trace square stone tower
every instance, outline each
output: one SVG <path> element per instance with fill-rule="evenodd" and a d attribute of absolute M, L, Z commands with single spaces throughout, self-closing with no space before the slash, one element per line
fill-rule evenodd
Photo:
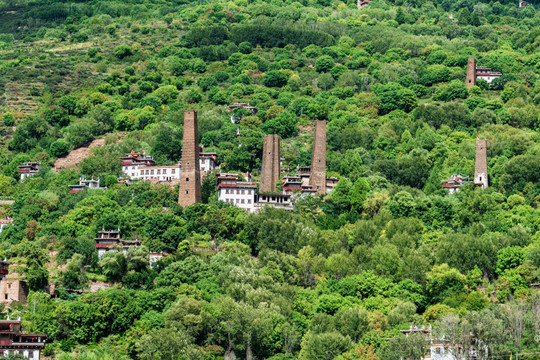
<path fill-rule="evenodd" d="M 485 139 L 482 140 L 478 139 L 476 141 L 476 150 L 475 169 L 474 184 L 477 186 L 481 186 L 483 190 L 488 187 L 488 180 L 487 157 L 487 140 Z"/>
<path fill-rule="evenodd" d="M 316 120 L 313 145 L 311 165 L 310 184 L 314 190 L 316 190 L 318 194 L 326 194 L 326 120 Z"/>
<path fill-rule="evenodd" d="M 179 185 L 179 196 L 178 203 L 184 207 L 194 204 L 201 201 L 201 187 L 200 168 L 199 157 L 198 134 L 197 113 L 192 110 L 185 111 L 184 118 L 183 143 L 182 154 L 181 175 Z"/>
<path fill-rule="evenodd" d="M 469 58 L 468 61 L 466 77 L 466 84 L 467 88 L 471 88 L 471 87 L 476 85 L 476 59 L 474 58 Z"/>
<path fill-rule="evenodd" d="M 280 178 L 280 137 L 277 135 L 268 135 L 264 137 L 263 150 L 263 154 L 261 175 L 260 192 L 270 192 L 275 191 L 275 187 Z"/>

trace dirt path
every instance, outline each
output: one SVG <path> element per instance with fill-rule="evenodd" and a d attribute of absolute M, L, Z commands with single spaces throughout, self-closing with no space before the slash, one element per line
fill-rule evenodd
<path fill-rule="evenodd" d="M 72 151 L 65 157 L 57 159 L 54 164 L 53 170 L 57 172 L 63 169 L 71 169 L 78 168 L 83 159 L 87 158 L 90 154 L 90 150 L 92 147 L 96 147 L 105 145 L 105 137 L 109 135 L 114 135 L 119 136 L 119 141 L 126 135 L 122 133 L 115 133 L 111 134 L 107 134 L 102 138 L 93 140 L 88 146 L 81 147 L 76 149 Z"/>

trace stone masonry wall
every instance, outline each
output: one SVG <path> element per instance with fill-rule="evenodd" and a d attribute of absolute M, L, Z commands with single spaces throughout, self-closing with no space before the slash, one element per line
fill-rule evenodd
<path fill-rule="evenodd" d="M 268 135 L 264 137 L 263 150 L 263 154 L 261 174 L 260 191 L 263 192 L 270 192 L 275 191 L 275 186 L 279 180 L 280 172 L 280 139 L 278 135 Z"/>
<path fill-rule="evenodd" d="M 488 188 L 488 179 L 487 156 L 487 139 L 480 140 L 482 139 L 476 139 L 476 151 L 475 168 L 475 172 L 474 183 L 484 188 Z"/>
<path fill-rule="evenodd" d="M 194 110 L 189 111 L 185 111 L 184 118 L 183 146 L 182 149 L 182 168 L 181 177 L 179 185 L 179 196 L 178 203 L 184 207 L 194 204 L 201 201 L 201 182 L 200 173 L 199 154 L 198 137 L 197 114 Z"/>
<path fill-rule="evenodd" d="M 476 59 L 474 58 L 469 58 L 468 61 L 466 77 L 466 84 L 467 88 L 471 88 L 471 87 L 476 85 Z"/>
<path fill-rule="evenodd" d="M 320 194 L 326 194 L 326 121 L 321 121 L 317 120 L 315 125 L 315 129 L 311 164 L 310 185 Z"/>

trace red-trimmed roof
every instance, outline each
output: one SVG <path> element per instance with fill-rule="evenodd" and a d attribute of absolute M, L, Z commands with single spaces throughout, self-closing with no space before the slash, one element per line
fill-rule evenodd
<path fill-rule="evenodd" d="M 100 243 L 96 244 L 96 248 L 107 248 L 119 245 L 118 243 L 107 244 L 103 244 Z"/>
<path fill-rule="evenodd" d="M 442 187 L 445 188 L 456 188 L 461 186 L 464 184 L 453 184 L 445 183 L 447 184 L 442 184 Z"/>

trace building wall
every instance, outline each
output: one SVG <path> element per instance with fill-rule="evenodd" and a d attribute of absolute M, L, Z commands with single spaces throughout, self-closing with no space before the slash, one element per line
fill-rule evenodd
<path fill-rule="evenodd" d="M 165 166 L 161 167 L 160 166 L 150 167 L 141 167 L 137 170 L 139 175 L 131 178 L 140 179 L 150 181 L 166 181 L 179 180 L 181 177 L 181 166 L 179 165 L 174 167 Z"/>
<path fill-rule="evenodd" d="M 10 353 L 14 355 L 21 354 L 21 350 L 22 352 L 23 357 L 32 360 L 39 360 L 40 358 L 40 350 L 36 349 L 30 349 L 26 350 L 18 349 L 3 349 L 2 352 L 4 357 L 8 357 Z"/>
<path fill-rule="evenodd" d="M 326 194 L 326 121 L 322 121 L 317 121 L 316 120 L 311 164 L 310 185 L 320 194 Z"/>
<path fill-rule="evenodd" d="M 466 77 L 466 84 L 467 88 L 471 88 L 471 87 L 476 85 L 476 59 L 474 58 L 469 58 L 468 61 Z"/>
<path fill-rule="evenodd" d="M 475 168 L 475 172 L 474 183 L 481 186 L 483 188 L 488 188 L 488 181 L 487 158 L 487 140 L 485 139 L 482 140 L 478 139 L 476 141 L 476 151 Z"/>
<path fill-rule="evenodd" d="M 246 210 L 250 212 L 254 211 L 256 188 L 243 188 L 239 187 L 237 188 L 220 188 L 218 191 L 218 200 L 232 204 L 238 207 Z"/>
<path fill-rule="evenodd" d="M 273 135 L 274 139 L 273 140 L 273 158 L 272 163 L 273 187 L 272 191 L 274 191 L 276 186 L 280 181 L 281 169 L 280 144 L 280 137 L 277 135 Z"/>
<path fill-rule="evenodd" d="M 201 183 L 199 157 L 197 113 L 192 110 L 190 111 L 186 111 L 184 115 L 184 130 L 183 137 L 182 160 L 182 172 L 179 189 L 179 204 L 185 207 L 197 203 L 201 201 Z"/>
<path fill-rule="evenodd" d="M 215 164 L 212 158 L 206 157 L 202 159 L 200 159 L 200 171 L 202 171 L 205 173 L 215 170 Z"/>
<path fill-rule="evenodd" d="M 280 139 L 278 135 L 268 135 L 264 137 L 263 150 L 260 190 L 263 192 L 270 192 L 275 191 L 275 186 L 279 180 L 280 172 Z"/>
<path fill-rule="evenodd" d="M 499 78 L 501 76 L 491 75 L 480 75 L 476 76 L 477 81 L 478 79 L 482 79 L 486 81 L 490 84 L 495 79 Z"/>
<path fill-rule="evenodd" d="M 9 305 L 13 302 L 17 302 L 26 303 L 29 290 L 26 282 L 19 280 L 2 280 L 0 283 L 0 303 Z"/>

